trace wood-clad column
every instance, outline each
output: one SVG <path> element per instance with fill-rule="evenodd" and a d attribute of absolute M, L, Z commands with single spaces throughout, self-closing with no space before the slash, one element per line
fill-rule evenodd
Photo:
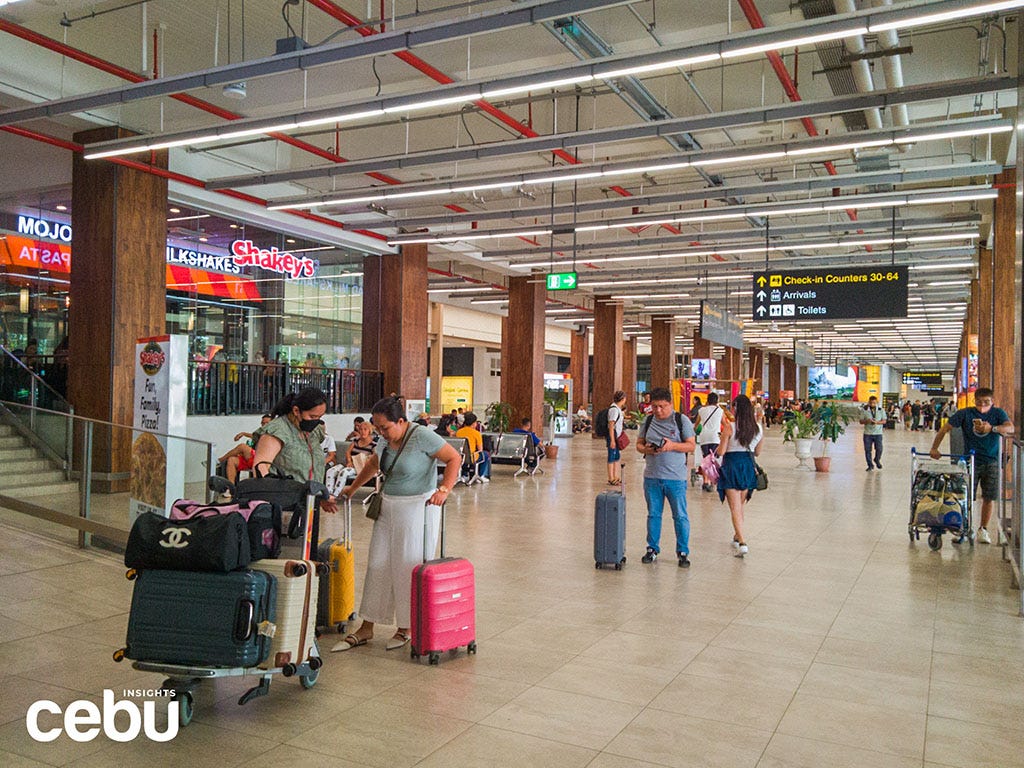
<path fill-rule="evenodd" d="M 978 341 L 978 364 L 979 386 L 989 386 L 988 382 L 992 382 L 994 373 L 993 325 L 994 317 L 993 294 L 993 252 L 989 249 L 979 247 L 978 262 L 977 324 L 979 336 Z"/>
<path fill-rule="evenodd" d="M 428 308 L 427 279 L 427 244 L 411 244 L 402 247 L 398 254 L 371 255 L 364 258 L 363 329 L 362 335 L 364 368 L 383 371 L 384 395 L 394 392 L 407 398 L 420 399 L 426 397 Z M 434 398 L 440 398 L 439 384 Z"/>
<path fill-rule="evenodd" d="M 808 366 L 799 366 L 797 370 L 798 383 L 796 393 L 798 398 L 805 399 L 808 397 L 809 390 L 808 371 Z"/>
<path fill-rule="evenodd" d="M 1013 280 L 1017 247 L 1015 226 L 1019 216 L 1015 195 L 1016 171 L 1012 169 L 996 175 L 996 183 L 1010 185 L 999 190 L 994 209 L 993 289 L 992 294 L 993 315 L 992 330 L 993 363 L 990 384 L 994 390 L 997 403 L 1007 411 L 1019 431 L 1021 422 L 1020 417 L 1021 379 L 1017 361 L 1011 351 L 1017 347 L 1017 335 L 1015 331 L 1015 311 L 1020 300 L 1015 295 Z"/>
<path fill-rule="evenodd" d="M 733 369 L 733 358 L 731 354 L 731 348 L 725 347 L 722 356 L 717 365 L 716 378 L 723 381 L 732 380 L 736 378 Z"/>
<path fill-rule="evenodd" d="M 764 358 L 764 354 L 762 349 L 758 347 L 748 347 L 748 377 L 754 380 L 753 388 L 755 392 L 764 390 L 763 372 Z"/>
<path fill-rule="evenodd" d="M 627 410 L 634 410 L 637 406 L 636 398 L 637 346 L 635 336 L 623 341 L 623 363 L 622 390 L 626 393 L 627 401 Z"/>
<path fill-rule="evenodd" d="M 609 297 L 596 297 L 594 308 L 595 323 L 594 330 L 593 371 L 593 408 L 595 413 L 609 406 L 614 392 L 621 387 L 623 363 L 622 358 L 623 308 L 621 304 L 612 304 Z"/>
<path fill-rule="evenodd" d="M 590 374 L 589 366 L 590 328 L 584 325 L 579 329 L 575 330 L 571 338 L 570 361 L 570 373 L 572 380 L 574 402 L 570 404 L 571 412 L 575 413 L 581 403 L 585 408 L 589 398 Z"/>
<path fill-rule="evenodd" d="M 676 327 L 674 319 L 670 317 L 653 317 L 651 321 L 652 334 L 651 353 L 652 388 L 659 387 L 668 388 L 674 375 L 676 354 Z"/>
<path fill-rule="evenodd" d="M 442 390 L 444 342 L 444 305 L 433 302 L 430 306 L 430 334 L 431 338 L 430 351 L 430 413 L 434 416 L 439 416 L 443 414 L 443 410 L 441 394 Z"/>
<path fill-rule="evenodd" d="M 692 359 L 710 359 L 712 354 L 712 345 L 710 341 L 701 337 L 699 329 L 693 330 L 693 350 Z"/>
<path fill-rule="evenodd" d="M 779 392 L 783 388 L 782 369 L 782 359 L 780 355 L 773 352 L 768 352 L 768 384 L 769 396 L 772 402 L 778 401 L 780 398 Z"/>
<path fill-rule="evenodd" d="M 782 357 L 783 367 L 783 380 L 782 389 L 793 391 L 794 396 L 799 396 L 797 392 L 796 364 L 794 359 L 789 357 Z"/>
<path fill-rule="evenodd" d="M 530 417 L 536 428 L 543 424 L 543 391 L 545 328 L 545 308 L 546 288 L 543 281 L 534 276 L 509 278 L 509 311 L 506 328 L 508 333 L 503 333 L 502 386 L 503 398 L 513 406 L 513 425 L 517 425 L 522 418 Z"/>
<path fill-rule="evenodd" d="M 69 399 L 78 415 L 125 425 L 132 425 L 136 339 L 164 335 L 166 328 L 166 295 L 167 179 L 101 160 L 86 161 L 76 153 L 72 168 L 72 194 L 73 258 L 69 315 Z M 98 427 L 94 437 L 93 455 L 94 489 L 101 492 L 127 491 L 131 459 L 131 431 L 126 429 L 108 431 Z M 126 137 L 134 134 L 115 128 L 104 128 L 75 133 L 74 140 L 81 144 Z M 167 152 L 158 152 L 149 159 L 156 166 L 167 168 Z"/>

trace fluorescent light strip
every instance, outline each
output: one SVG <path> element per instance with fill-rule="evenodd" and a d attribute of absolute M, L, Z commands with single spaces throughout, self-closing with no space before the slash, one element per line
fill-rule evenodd
<path fill-rule="evenodd" d="M 494 239 L 512 237 L 526 237 L 552 234 L 552 230 L 548 229 L 541 230 L 532 230 L 498 233 L 493 234 L 465 235 L 437 237 L 429 237 L 419 238 L 397 241 L 393 243 L 389 241 L 388 245 L 402 245 L 420 243 L 448 243 L 469 240 L 473 240 Z"/>
<path fill-rule="evenodd" d="M 175 222 L 194 220 L 209 218 L 212 214 L 200 214 L 196 215 L 184 216 L 165 219 L 168 223 Z"/>
<path fill-rule="evenodd" d="M 355 121 L 384 114 L 400 114 L 438 107 L 469 103 L 479 100 L 552 89 L 599 80 L 611 80 L 622 77 L 690 67 L 699 64 L 758 55 L 763 53 L 847 38 L 888 30 L 931 25 L 954 19 L 988 15 L 1021 7 L 1024 0 L 1004 0 L 999 2 L 964 7 L 950 11 L 914 16 L 905 19 L 868 25 L 853 20 L 850 27 L 814 35 L 798 36 L 770 42 L 730 49 L 728 40 L 719 43 L 720 52 L 713 52 L 662 62 L 602 70 L 598 67 L 593 73 L 488 90 L 480 90 L 453 96 L 426 99 L 394 106 L 353 111 L 342 110 L 337 113 L 307 120 L 292 120 L 269 126 L 256 127 L 223 133 L 210 132 L 185 138 L 118 147 L 86 153 L 85 159 L 96 159 L 170 148 L 215 142 L 312 126 Z"/>
<path fill-rule="evenodd" d="M 466 293 L 498 290 L 497 288 L 487 285 L 483 285 L 476 287 L 436 288 L 428 288 L 428 293 Z"/>
<path fill-rule="evenodd" d="M 312 201 L 299 201 L 268 206 L 270 210 L 304 209 L 325 206 L 380 202 L 447 194 L 458 194 L 502 188 L 565 183 L 617 175 L 635 175 L 687 167 L 700 167 L 736 163 L 747 163 L 762 160 L 813 154 L 828 154 L 867 147 L 891 146 L 960 137 L 978 136 L 1013 131 L 1013 125 L 982 125 L 974 128 L 952 130 L 917 136 L 851 142 L 836 146 L 809 147 L 727 157 L 690 160 L 605 170 L 591 170 L 525 179 L 474 183 L 423 190 L 385 192 L 353 197 L 343 197 Z M 670 219 L 644 222 L 645 226 L 673 222 Z M 885 207 L 887 203 L 879 201 L 863 207 Z M 588 228 L 577 228 L 577 231 L 593 231 Z M 763 215 L 756 211 L 747 215 Z"/>

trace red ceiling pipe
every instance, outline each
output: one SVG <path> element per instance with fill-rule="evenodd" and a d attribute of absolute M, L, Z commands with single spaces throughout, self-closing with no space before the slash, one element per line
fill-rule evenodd
<path fill-rule="evenodd" d="M 775 51 L 767 51 L 766 55 L 782 86 L 788 98 L 794 102 L 802 100 L 796 85 L 785 65 L 781 56 Z M 752 29 L 760 29 L 766 26 L 753 0 L 737 0 Z M 813 119 L 805 116 L 800 120 L 808 136 L 815 137 L 819 134 Z M 826 161 L 822 164 L 830 175 L 837 175 L 837 170 L 831 161 Z M 856 210 L 847 208 L 846 212 L 851 221 L 857 221 Z"/>
<path fill-rule="evenodd" d="M 206 189 L 206 181 L 134 160 L 119 157 L 105 159 L 109 162 L 202 189 Z M 14 126 L 0 126 L 0 130 L 73 152 L 80 153 L 84 151 L 83 145 L 56 137 Z M 341 222 L 304 211 L 292 210 L 286 212 L 303 219 L 317 222 L 386 242 L 387 237 L 379 233 L 361 229 L 351 230 Z M 226 196 L 263 206 L 267 205 L 267 200 L 236 190 L 225 189 L 215 191 Z"/>

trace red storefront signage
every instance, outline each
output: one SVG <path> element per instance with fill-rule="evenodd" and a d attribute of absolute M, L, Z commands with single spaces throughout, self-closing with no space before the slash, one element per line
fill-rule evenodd
<path fill-rule="evenodd" d="M 66 245 L 32 239 L 14 235 L 0 236 L 0 264 L 9 266 L 66 273 L 70 273 L 71 257 L 71 248 Z"/>
<path fill-rule="evenodd" d="M 262 249 L 255 246 L 251 240 L 236 240 L 230 245 L 230 250 L 234 257 L 235 263 L 240 266 L 256 266 L 266 270 L 288 275 L 292 278 L 313 277 L 316 271 L 316 262 L 308 257 L 299 257 L 287 252 L 279 251 L 275 246 L 268 249 Z"/>

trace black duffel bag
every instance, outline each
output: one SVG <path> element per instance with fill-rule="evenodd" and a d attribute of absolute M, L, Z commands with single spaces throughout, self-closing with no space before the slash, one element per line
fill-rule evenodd
<path fill-rule="evenodd" d="M 269 473 L 261 477 L 255 477 L 240 481 L 236 484 L 234 499 L 241 503 L 256 500 L 270 502 L 284 512 L 292 512 L 287 534 L 290 538 L 298 538 L 301 534 L 309 490 L 308 483 L 283 474 L 278 468 L 264 461 Z"/>
<path fill-rule="evenodd" d="M 252 559 L 248 526 L 240 513 L 234 512 L 230 514 L 200 517 L 186 521 L 174 521 L 155 513 L 142 513 L 131 529 L 125 552 L 125 564 L 128 568 L 218 572 L 227 572 L 248 566 Z"/>

